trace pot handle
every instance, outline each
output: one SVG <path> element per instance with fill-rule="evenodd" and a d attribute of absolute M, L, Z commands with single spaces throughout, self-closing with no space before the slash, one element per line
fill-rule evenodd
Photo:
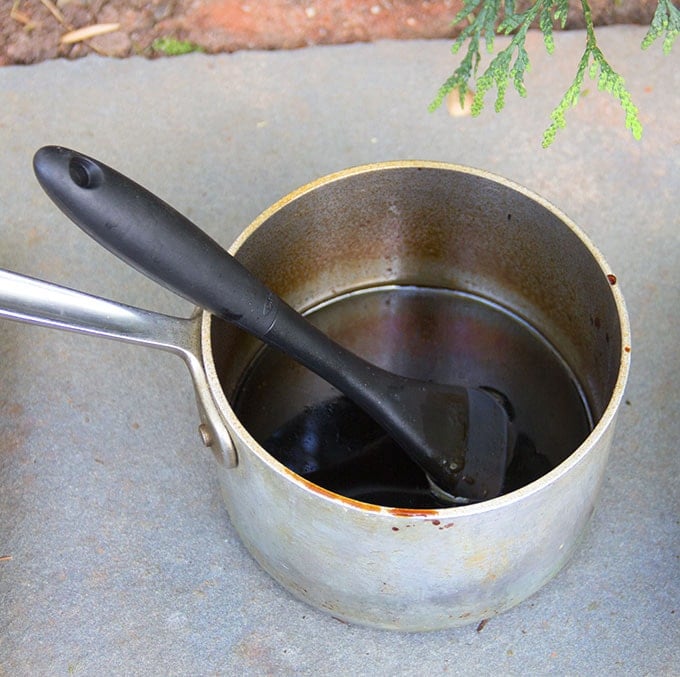
<path fill-rule="evenodd" d="M 12 320 L 128 342 L 169 351 L 182 357 L 187 365 L 194 384 L 201 423 L 199 428 L 204 445 L 211 447 L 219 463 L 234 468 L 237 463 L 236 452 L 225 423 L 213 400 L 202 363 L 200 337 L 202 311 L 198 310 L 189 318 L 174 317 L 126 305 L 6 270 L 0 269 L 0 317 Z"/>

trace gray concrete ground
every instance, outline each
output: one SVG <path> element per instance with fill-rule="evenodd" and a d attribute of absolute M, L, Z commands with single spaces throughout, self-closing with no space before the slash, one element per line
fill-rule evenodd
<path fill-rule="evenodd" d="M 426 105 L 453 65 L 446 42 L 390 42 L 279 52 L 187 57 L 157 61 L 88 59 L 0 69 L 0 266 L 156 310 L 186 315 L 191 308 L 105 253 L 64 218 L 43 195 L 31 172 L 32 153 L 46 143 L 69 145 L 97 157 L 150 186 L 227 245 L 263 209 L 293 188 L 326 173 L 370 161 L 411 158 L 451 161 L 487 169 L 526 185 L 568 213 L 597 243 L 618 276 L 629 306 L 633 333 L 633 367 L 599 507 L 572 562 L 535 596 L 478 630 L 473 626 L 427 634 L 399 634 L 346 625 L 291 598 L 254 563 L 238 540 L 220 500 L 212 458 L 199 444 L 192 388 L 181 360 L 151 350 L 6 322 L 0 323 L 0 674 L 276 674 L 588 674 L 680 674 L 680 576 L 678 422 L 680 261 L 679 50 L 665 58 L 658 47 L 641 54 L 642 28 L 618 27 L 598 31 L 605 52 L 627 79 L 646 129 L 640 144 L 629 139 L 618 104 L 592 86 L 550 151 L 539 148 L 549 112 L 569 83 L 585 39 L 582 32 L 558 35 L 555 56 L 544 55 L 538 35 L 530 36 L 533 69 L 527 80 L 529 99 L 509 96 L 507 111 L 474 119 L 427 113 Z"/>

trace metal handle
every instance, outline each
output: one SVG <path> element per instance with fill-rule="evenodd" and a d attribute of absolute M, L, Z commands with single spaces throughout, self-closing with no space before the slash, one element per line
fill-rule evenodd
<path fill-rule="evenodd" d="M 0 270 L 0 317 L 18 321 L 145 345 L 171 351 L 183 356 L 192 351 L 190 338 L 192 319 L 173 317 L 129 306 L 44 281 L 5 270 Z"/>
<path fill-rule="evenodd" d="M 179 318 L 126 305 L 27 276 L 0 269 L 0 317 L 11 320 L 70 331 L 158 348 L 180 355 L 187 365 L 193 381 L 202 425 L 202 437 L 212 448 L 218 461 L 228 467 L 234 467 L 237 463 L 236 453 L 224 420 L 213 400 L 202 363 L 200 343 L 200 310 L 190 318 Z M 204 435 L 205 426 L 209 427 L 210 435 Z"/>

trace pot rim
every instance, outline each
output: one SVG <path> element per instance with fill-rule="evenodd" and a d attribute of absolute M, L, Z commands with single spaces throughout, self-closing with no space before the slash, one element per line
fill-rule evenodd
<path fill-rule="evenodd" d="M 332 502 L 345 510 L 350 509 L 372 514 L 427 519 L 480 514 L 500 509 L 546 489 L 577 466 L 613 423 L 620 407 L 629 373 L 631 356 L 631 339 L 629 319 L 624 299 L 615 275 L 600 251 L 580 227 L 563 212 L 546 199 L 519 184 L 491 172 L 459 164 L 435 161 L 395 160 L 358 165 L 320 177 L 290 192 L 267 208 L 244 229 L 228 250 L 234 257 L 245 241 L 275 213 L 291 202 L 320 187 L 360 174 L 409 168 L 423 168 L 458 172 L 489 180 L 519 193 L 550 211 L 579 238 L 580 242 L 596 261 L 603 275 L 607 278 L 616 308 L 621 336 L 621 351 L 617 376 L 609 402 L 593 429 L 586 438 L 566 459 L 540 478 L 516 490 L 488 500 L 473 504 L 433 509 L 413 509 L 379 506 L 348 498 L 312 483 L 291 470 L 267 452 L 251 435 L 236 416 L 221 387 L 213 357 L 211 337 L 212 314 L 202 310 L 201 329 L 202 360 L 211 393 L 222 419 L 217 425 L 225 425 L 229 433 L 241 439 L 255 455 L 284 479 L 320 499 Z"/>

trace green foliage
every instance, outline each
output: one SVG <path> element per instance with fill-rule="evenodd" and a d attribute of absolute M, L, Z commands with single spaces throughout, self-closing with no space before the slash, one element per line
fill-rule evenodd
<path fill-rule="evenodd" d="M 202 47 L 188 41 L 184 41 L 171 37 L 163 37 L 153 40 L 152 47 L 155 51 L 160 52 L 168 56 L 172 56 L 181 55 L 193 52 L 200 52 L 204 51 Z"/>
<path fill-rule="evenodd" d="M 575 106 L 578 102 L 585 73 L 587 69 L 591 78 L 598 80 L 598 90 L 609 92 L 619 101 L 625 112 L 625 123 L 635 139 L 639 140 L 642 135 L 642 125 L 639 120 L 637 107 L 633 104 L 630 94 L 626 88 L 624 80 L 609 64 L 597 44 L 590 8 L 587 4 L 586 0 L 582 0 L 587 35 L 586 44 L 586 49 L 579 63 L 574 81 L 551 114 L 552 122 L 544 133 L 543 142 L 543 148 L 548 147 L 553 141 L 558 130 L 566 126 L 565 114 L 568 108 Z"/>
<path fill-rule="evenodd" d="M 495 87 L 496 93 L 495 109 L 498 113 L 504 108 L 506 91 L 510 82 L 521 97 L 527 96 L 524 77 L 530 66 L 525 44 L 528 28 L 536 25 L 542 31 L 547 52 L 552 54 L 554 50 L 553 27 L 565 27 L 570 0 L 537 0 L 523 12 L 516 12 L 514 0 L 466 0 L 463 7 L 453 20 L 454 25 L 467 22 L 452 45 L 452 52 L 456 55 L 467 41 L 467 52 L 456 69 L 440 88 L 428 109 L 432 111 L 439 107 L 448 94 L 457 89 L 462 105 L 472 79 L 476 91 L 472 104 L 472 115 L 477 117 L 482 111 L 486 94 Z M 566 126 L 566 111 L 579 101 L 586 72 L 598 82 L 598 89 L 608 92 L 618 100 L 625 112 L 625 123 L 635 139 L 641 139 L 642 129 L 636 108 L 622 78 L 609 64 L 597 43 L 589 4 L 587 0 L 581 0 L 586 27 L 586 47 L 577 68 L 574 80 L 551 115 L 552 122 L 543 135 L 543 146 L 547 147 L 552 143 L 558 131 Z M 672 4 L 672 0 L 660 0 L 649 30 L 641 46 L 645 48 L 665 33 L 663 48 L 665 53 L 669 53 L 676 36 L 680 31 L 680 11 Z M 495 55 L 482 75 L 477 76 L 481 60 L 480 45 L 484 41 L 488 52 L 492 54 L 495 35 L 512 35 L 509 44 Z"/>
<path fill-rule="evenodd" d="M 663 48 L 664 53 L 668 55 L 671 50 L 676 37 L 680 31 L 680 10 L 674 6 L 670 0 L 659 0 L 656 10 L 649 29 L 642 42 L 642 48 L 646 49 L 657 39 L 665 33 Z"/>

